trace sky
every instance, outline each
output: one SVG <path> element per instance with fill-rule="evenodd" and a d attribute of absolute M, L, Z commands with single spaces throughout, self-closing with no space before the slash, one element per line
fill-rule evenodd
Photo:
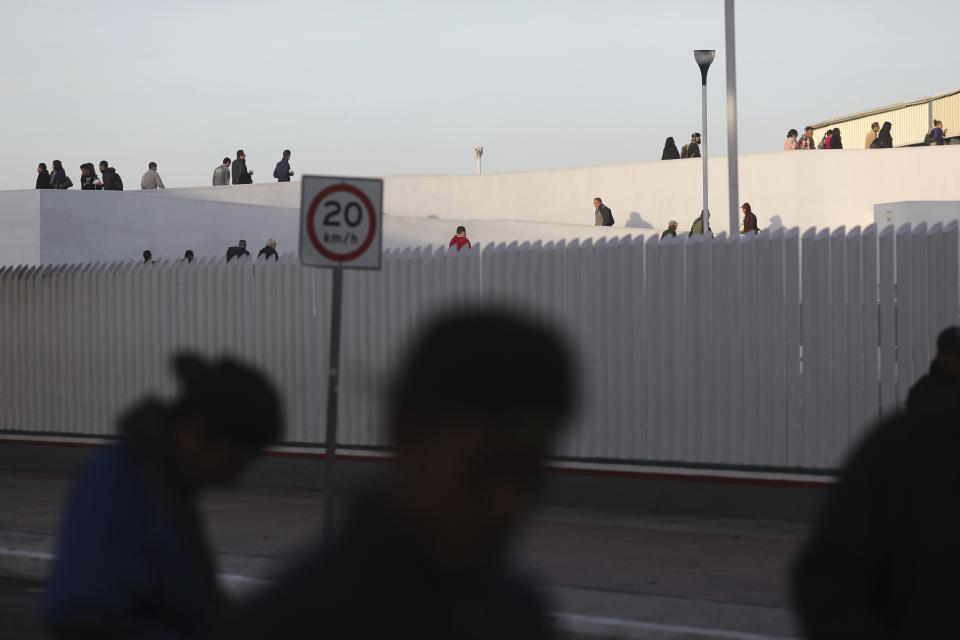
<path fill-rule="evenodd" d="M 700 81 L 692 49 L 718 49 L 708 82 L 710 155 L 726 153 L 724 26 L 722 0 L 560 0 L 328 1 L 114 0 L 80 3 L 57 0 L 0 0 L 0 59 L 5 60 L 0 103 L 0 190 L 33 188 L 37 163 L 60 159 L 76 183 L 81 163 L 107 159 L 132 187 L 152 160 L 168 186 L 208 185 L 219 161 L 243 147 L 255 182 L 268 181 L 283 149 L 290 148 L 294 172 L 340 175 L 461 174 L 475 172 L 474 146 L 484 145 L 484 172 L 507 172 L 659 160 L 667 135 L 682 145 L 701 125 Z M 924 24 L 960 25 L 960 2 L 949 1 L 741 0 L 737 2 L 737 69 L 740 153 L 780 150 L 788 128 L 857 111 L 960 88 L 960 50 Z"/>

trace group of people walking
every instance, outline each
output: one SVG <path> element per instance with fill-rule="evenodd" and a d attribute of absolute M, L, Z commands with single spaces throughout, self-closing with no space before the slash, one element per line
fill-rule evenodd
<path fill-rule="evenodd" d="M 110 190 L 123 191 L 123 182 L 119 175 L 114 168 L 110 167 L 108 162 L 104 160 L 99 163 L 100 176 L 97 175 L 97 170 L 91 162 L 80 165 L 81 175 L 81 190 Z M 75 185 L 67 175 L 60 160 L 53 160 L 51 172 L 45 163 L 39 163 L 37 170 L 36 189 L 70 189 Z M 156 179 L 159 188 L 163 188 L 162 182 L 157 174 Z M 150 163 L 151 169 L 156 174 L 156 163 Z"/>
<path fill-rule="evenodd" d="M 814 128 L 808 125 L 801 137 L 796 129 L 789 129 L 783 147 L 784 151 L 801 150 L 823 150 L 844 149 L 840 127 L 827 130 L 818 144 L 814 138 Z M 877 122 L 873 122 L 865 138 L 864 145 L 865 149 L 893 148 L 894 144 L 891 131 L 892 123 L 884 122 L 882 126 Z M 941 128 L 934 131 L 939 131 L 939 139 L 944 140 L 944 132 Z"/>
<path fill-rule="evenodd" d="M 81 190 L 123 191 L 124 187 L 121 177 L 104 159 L 96 167 L 92 162 L 80 165 L 81 176 L 80 181 Z M 251 184 L 254 171 L 247 169 L 245 151 L 237 150 L 236 159 L 224 158 L 222 164 L 215 169 L 213 175 L 213 186 L 225 185 Z M 75 186 L 67 174 L 60 160 L 53 160 L 51 169 L 44 163 L 39 163 L 37 170 L 36 189 L 69 189 Z M 158 172 L 157 162 L 150 162 L 146 171 L 141 178 L 141 190 L 166 189 L 163 181 Z M 284 150 L 274 169 L 273 176 L 278 182 L 289 182 L 294 174 L 290 167 L 291 150 Z"/>
<path fill-rule="evenodd" d="M 233 259 L 245 257 L 251 255 L 247 248 L 247 241 L 241 238 L 236 245 L 228 247 L 226 254 L 226 261 L 229 262 Z M 280 258 L 276 249 L 277 245 L 277 241 L 271 238 L 267 240 L 265 246 L 257 253 L 257 258 L 272 259 L 276 261 Z M 143 250 L 143 264 L 154 264 L 156 261 L 150 249 Z M 177 261 L 180 262 L 192 263 L 195 258 L 195 252 L 191 249 L 186 250 L 182 259 Z"/>
<path fill-rule="evenodd" d="M 673 137 L 667 137 L 661 159 L 666 160 L 692 158 L 701 158 L 700 145 L 702 141 L 700 133 L 696 132 L 691 135 L 691 141 L 682 147 L 682 149 L 678 149 Z"/>
<path fill-rule="evenodd" d="M 252 184 L 253 171 L 247 168 L 245 151 L 241 149 L 237 151 L 234 161 L 225 156 L 220 166 L 216 167 L 213 173 L 212 186 L 218 186 Z M 291 150 L 284 150 L 281 160 L 277 162 L 272 176 L 279 182 L 289 182 L 294 173 L 291 169 L 289 161 L 291 156 Z"/>

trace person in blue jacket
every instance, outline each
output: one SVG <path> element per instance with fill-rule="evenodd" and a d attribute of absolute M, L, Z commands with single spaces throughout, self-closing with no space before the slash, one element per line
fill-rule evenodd
<path fill-rule="evenodd" d="M 98 454 L 78 480 L 66 507 L 54 565 L 50 576 L 43 615 L 50 631 L 55 638 L 179 638 L 199 633 L 221 605 L 221 595 L 215 579 L 214 563 L 196 501 L 205 487 L 234 479 L 255 457 L 260 449 L 278 437 L 282 421 L 280 404 L 272 386 L 256 371 L 228 359 L 210 362 L 183 353 L 174 358 L 174 368 L 182 390 L 177 400 L 167 403 L 148 398 L 120 419 L 121 441 Z"/>

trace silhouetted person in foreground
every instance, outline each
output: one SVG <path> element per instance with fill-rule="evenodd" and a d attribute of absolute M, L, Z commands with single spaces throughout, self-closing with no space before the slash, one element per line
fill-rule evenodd
<path fill-rule="evenodd" d="M 56 557 L 49 581 L 44 614 L 49 629 L 56 638 L 181 638 L 197 632 L 218 609 L 222 598 L 215 580 L 214 561 L 205 536 L 197 503 L 200 494 L 206 487 L 232 480 L 254 459 L 260 449 L 277 438 L 282 422 L 279 400 L 273 388 L 258 372 L 228 359 L 209 362 L 182 354 L 173 361 L 180 388 L 179 397 L 168 403 L 149 397 L 120 419 L 120 442 L 101 451 L 78 480 L 66 507 Z"/>
<path fill-rule="evenodd" d="M 931 411 L 952 404 L 960 394 L 960 327 L 952 326 L 942 331 L 937 340 L 937 353 L 930 366 L 929 372 L 919 379 L 910 390 L 906 402 L 906 408 L 910 411 Z"/>
<path fill-rule="evenodd" d="M 46 163 L 39 163 L 37 170 L 38 174 L 35 189 L 52 189 L 53 187 L 50 180 L 50 175 Z"/>
<path fill-rule="evenodd" d="M 666 140 L 664 149 L 662 155 L 662 160 L 680 159 L 680 153 L 676 145 L 673 137 L 668 137 Z"/>
<path fill-rule="evenodd" d="M 246 247 L 247 245 L 245 240 L 241 239 L 236 246 L 227 247 L 226 260 L 228 262 L 234 258 L 238 258 L 250 255 Z"/>
<path fill-rule="evenodd" d="M 796 563 L 794 574 L 795 597 L 807 639 L 960 638 L 960 626 L 956 614 L 957 577 L 960 573 L 960 520 L 956 516 L 960 485 L 956 459 L 960 446 L 958 382 L 940 374 L 926 377 L 913 388 L 906 412 L 887 421 L 870 432 L 846 462 L 839 483 L 832 489 L 815 531 Z M 952 327 L 950 340 L 955 340 L 957 329 Z M 955 354 L 949 358 L 956 365 Z"/>
<path fill-rule="evenodd" d="M 446 639 L 453 638 L 496 638 L 538 640 L 549 636 L 548 623 L 539 597 L 511 568 L 505 553 L 512 534 L 528 509 L 541 472 L 541 457 L 548 451 L 571 408 L 574 392 L 571 365 L 561 340 L 537 324 L 492 310 L 443 317 L 423 333 L 395 380 L 388 424 L 397 455 L 381 488 L 359 502 L 337 538 L 303 560 L 273 590 L 241 607 L 215 637 L 233 640 L 260 638 Z M 469 367 L 456 355 L 466 344 L 472 349 Z"/>
<path fill-rule="evenodd" d="M 272 238 L 267 240 L 265 245 L 258 253 L 257 258 L 271 259 L 277 261 L 279 257 L 276 248 L 276 241 Z"/>

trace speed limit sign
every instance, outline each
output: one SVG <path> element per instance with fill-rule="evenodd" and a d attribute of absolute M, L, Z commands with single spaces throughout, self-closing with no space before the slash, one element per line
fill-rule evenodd
<path fill-rule="evenodd" d="M 308 266 L 364 269 L 379 269 L 381 264 L 383 180 L 333 177 L 305 176 L 302 181 L 300 250 L 301 262 Z"/>

